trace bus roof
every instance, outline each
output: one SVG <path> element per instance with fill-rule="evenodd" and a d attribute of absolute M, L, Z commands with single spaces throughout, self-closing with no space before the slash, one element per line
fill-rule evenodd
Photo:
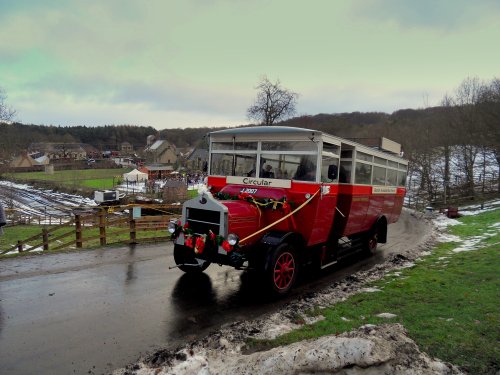
<path fill-rule="evenodd" d="M 262 133 L 271 134 L 284 134 L 289 133 L 306 134 L 310 134 L 319 135 L 324 134 L 320 131 L 296 127 L 276 126 L 269 126 L 261 125 L 263 126 L 241 127 L 228 129 L 211 132 L 208 134 L 213 135 L 221 135 L 225 136 L 230 135 L 245 135 L 264 134 Z"/>
<path fill-rule="evenodd" d="M 240 127 L 210 132 L 209 135 L 215 138 L 224 138 L 226 139 L 235 136 L 239 136 L 251 138 L 267 135 L 275 139 L 277 138 L 286 139 L 279 137 L 287 135 L 292 136 L 294 135 L 311 139 L 315 137 L 318 137 L 324 140 L 346 144 L 355 147 L 361 151 L 368 152 L 374 155 L 389 158 L 389 159 L 394 158 L 407 164 L 407 160 L 403 159 L 400 155 L 372 147 L 361 144 L 350 139 L 343 138 L 326 133 L 321 131 L 303 128 L 282 126 L 274 126 L 260 125 L 262 126 Z"/>

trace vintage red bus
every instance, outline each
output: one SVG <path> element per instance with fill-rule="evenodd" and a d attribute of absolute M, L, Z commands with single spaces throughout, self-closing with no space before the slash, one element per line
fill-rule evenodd
<path fill-rule="evenodd" d="M 279 294 L 287 293 L 293 285 L 301 265 L 312 262 L 323 268 L 336 263 L 343 252 L 361 249 L 373 253 L 379 243 L 386 243 L 388 224 L 396 222 L 402 210 L 408 162 L 400 157 L 397 151 L 390 153 L 318 131 L 300 128 L 273 126 L 259 126 L 216 131 L 209 134 L 208 190 L 183 204 L 182 219 L 170 223 L 169 229 L 174 240 L 174 258 L 177 265 L 183 272 L 201 272 L 212 263 L 262 271 L 271 290 Z"/>

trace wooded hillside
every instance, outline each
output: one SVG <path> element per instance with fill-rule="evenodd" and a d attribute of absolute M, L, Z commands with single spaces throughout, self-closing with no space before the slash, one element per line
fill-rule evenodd
<path fill-rule="evenodd" d="M 464 186 L 465 193 L 474 194 L 474 180 L 478 174 L 485 176 L 490 173 L 493 179 L 498 179 L 500 160 L 500 80 L 495 79 L 485 85 L 474 78 L 465 79 L 453 95 L 443 99 L 441 106 L 422 109 L 402 109 L 391 114 L 383 113 L 358 113 L 322 114 L 296 117 L 279 123 L 276 125 L 310 128 L 347 138 L 372 138 L 385 137 L 402 144 L 405 155 L 410 161 L 410 171 L 417 175 L 420 188 L 427 191 L 430 196 L 435 195 L 436 191 L 451 184 L 452 176 Z M 203 144 L 205 136 L 208 132 L 224 128 L 204 128 L 168 129 L 159 131 L 151 127 L 142 127 L 129 125 L 94 127 L 79 126 L 73 127 L 64 127 L 0 123 L 0 159 L 7 159 L 27 148 L 31 142 L 80 142 L 87 143 L 101 150 L 118 149 L 121 143 L 127 141 L 137 149 L 145 147 L 147 135 L 160 136 L 178 147 L 195 147 Z M 478 162 L 482 163 L 478 172 Z"/>

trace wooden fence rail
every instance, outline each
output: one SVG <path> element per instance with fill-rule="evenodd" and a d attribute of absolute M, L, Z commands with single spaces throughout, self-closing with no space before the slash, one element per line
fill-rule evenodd
<path fill-rule="evenodd" d="M 126 244 L 146 242 L 154 242 L 167 240 L 171 237 L 167 230 L 168 224 L 171 219 L 180 216 L 165 209 L 161 211 L 162 215 L 134 217 L 134 213 L 131 208 L 127 214 L 123 212 L 127 207 L 109 209 L 103 208 L 91 213 L 75 213 L 74 217 L 66 223 L 42 228 L 40 233 L 23 240 L 18 240 L 16 244 L 0 252 L 0 256 L 14 251 L 23 252 L 43 249 L 43 251 L 58 250 L 70 247 L 83 248 L 85 244 L 98 240 L 97 246 L 103 246 L 113 243 L 122 243 Z"/>

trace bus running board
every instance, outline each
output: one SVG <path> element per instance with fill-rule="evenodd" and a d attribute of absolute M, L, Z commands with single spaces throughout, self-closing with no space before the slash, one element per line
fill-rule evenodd
<path fill-rule="evenodd" d="M 331 262 L 323 265 L 323 263 L 320 268 L 323 269 L 333 265 L 337 263 L 339 261 L 335 260 Z"/>

